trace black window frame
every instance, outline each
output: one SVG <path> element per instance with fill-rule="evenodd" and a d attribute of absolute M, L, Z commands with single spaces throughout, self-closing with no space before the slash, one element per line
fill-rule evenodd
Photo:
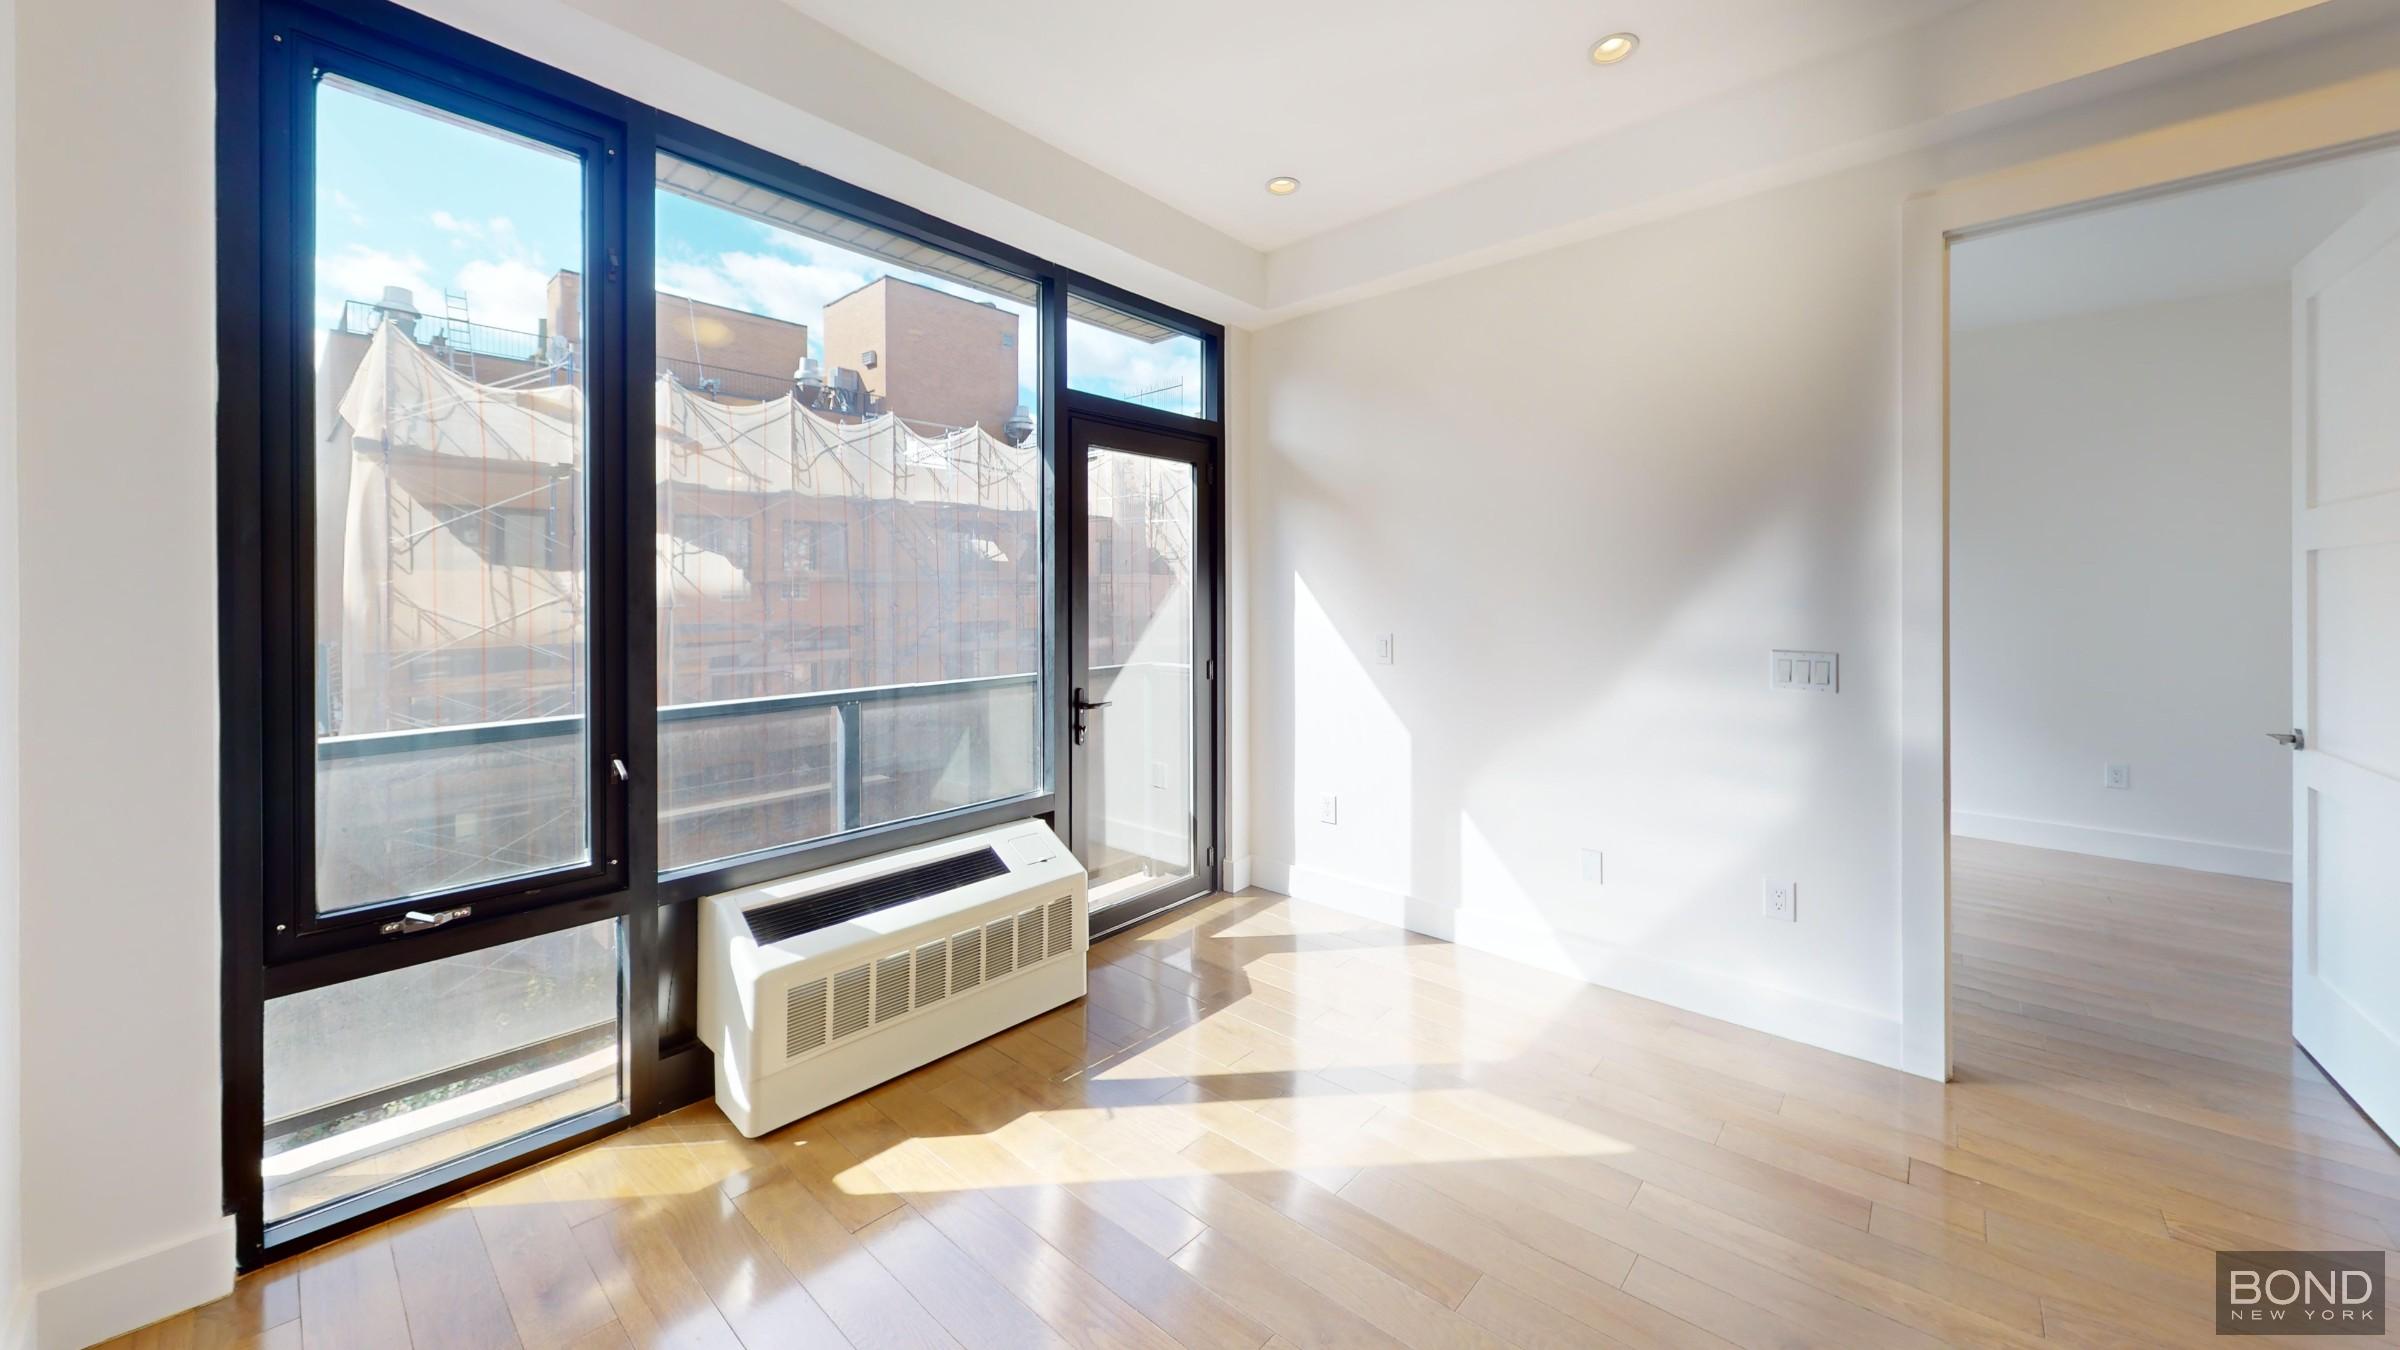
<path fill-rule="evenodd" d="M 696 1038 L 697 897 L 1005 821 L 1040 816 L 1071 832 L 1067 644 L 1080 592 L 1058 540 L 1074 490 L 1057 472 L 1069 417 L 1082 410 L 1210 437 L 1222 457 L 1223 328 L 639 102 L 386 0 L 218 0 L 218 486 L 225 1196 L 244 1270 L 352 1232 L 711 1094 L 711 1057 Z M 661 151 L 1038 282 L 1045 568 L 1041 785 L 1031 794 L 794 844 L 663 875 L 658 870 L 654 426 L 654 163 Z M 599 361 L 587 369 L 587 645 L 593 857 L 588 867 L 315 915 L 312 456 L 313 144 L 307 94 L 322 71 L 552 143 L 569 134 L 586 153 L 585 333 Z M 601 921 L 619 924 L 621 1100 L 272 1225 L 261 1221 L 263 1014 L 270 999 Z M 1066 315 L 1069 294 L 1086 295 L 1203 340 L 1204 418 L 1190 418 L 1067 390 Z M 473 913 L 432 932 L 384 934 L 392 911 L 428 902 Z M 1226 723 L 1218 693 L 1210 792 L 1222 830 Z M 1222 471 L 1210 466 L 1209 505 L 1222 569 Z M 1223 668 L 1222 579 L 1211 603 L 1213 669 Z"/>

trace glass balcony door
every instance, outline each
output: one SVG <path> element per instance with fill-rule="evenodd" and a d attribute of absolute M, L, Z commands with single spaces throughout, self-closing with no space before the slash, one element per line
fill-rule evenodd
<path fill-rule="evenodd" d="M 1214 441 L 1079 415 L 1070 422 L 1065 473 L 1081 473 L 1081 502 L 1069 543 L 1076 590 L 1070 643 L 1073 661 L 1068 742 L 1073 761 L 1072 809 L 1075 847 L 1090 876 L 1093 932 L 1103 931 L 1209 891 L 1215 882 L 1212 580 L 1213 522 L 1206 476 Z"/>

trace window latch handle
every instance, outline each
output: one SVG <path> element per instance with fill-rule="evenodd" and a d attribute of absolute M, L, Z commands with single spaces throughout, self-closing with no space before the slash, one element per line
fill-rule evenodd
<path fill-rule="evenodd" d="M 615 778 L 620 782 L 628 782 L 630 777 L 629 770 L 624 760 L 620 757 L 612 757 L 611 761 Z"/>
<path fill-rule="evenodd" d="M 462 906 L 445 910 L 431 912 L 414 910 L 408 911 L 399 919 L 381 924 L 379 931 L 383 936 L 418 932 L 440 927 L 471 914 L 471 906 Z"/>

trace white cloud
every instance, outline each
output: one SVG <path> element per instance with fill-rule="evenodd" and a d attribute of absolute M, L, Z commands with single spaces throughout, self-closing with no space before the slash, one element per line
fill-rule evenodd
<path fill-rule="evenodd" d="M 709 262 L 663 262 L 657 267 L 658 288 L 705 302 L 819 327 L 825 304 L 869 282 L 871 273 L 857 268 L 743 252 L 728 252 Z"/>
<path fill-rule="evenodd" d="M 480 259 L 466 263 L 457 272 L 452 287 L 467 297 L 470 317 L 474 323 L 530 333 L 538 330 L 539 320 L 548 314 L 547 287 L 553 273 L 519 257 L 499 260 Z"/>

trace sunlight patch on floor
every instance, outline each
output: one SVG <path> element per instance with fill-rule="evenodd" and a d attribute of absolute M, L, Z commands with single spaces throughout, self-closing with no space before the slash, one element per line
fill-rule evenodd
<path fill-rule="evenodd" d="M 1487 1092 L 1462 1088 L 1345 1096 L 1337 1099 L 1274 1098 L 1257 1101 L 1209 1100 L 1117 1108 L 1073 1108 L 1032 1112 L 990 1132 L 932 1142 L 914 1138 L 862 1159 L 834 1175 L 835 1185 L 852 1195 L 979 1189 L 943 1167 L 926 1165 L 926 1156 L 967 1139 L 1043 1157 L 1042 1183 L 1064 1185 L 1152 1180 L 1242 1172 L 1407 1167 L 1513 1159 L 1605 1158 L 1634 1152 L 1634 1145 Z M 1193 1154 L 1195 1146 L 1213 1137 L 1236 1141 L 1246 1165 L 1229 1168 L 1212 1164 Z M 1482 1132 L 1476 1140 L 1421 1128 L 1383 1132 L 1372 1125 L 1386 1113 L 1413 1122 L 1447 1122 L 1454 1128 Z M 1298 1127 L 1311 1112 L 1357 1121 L 1339 1132 Z M 1290 1125 L 1272 1118 L 1288 1111 Z"/>

